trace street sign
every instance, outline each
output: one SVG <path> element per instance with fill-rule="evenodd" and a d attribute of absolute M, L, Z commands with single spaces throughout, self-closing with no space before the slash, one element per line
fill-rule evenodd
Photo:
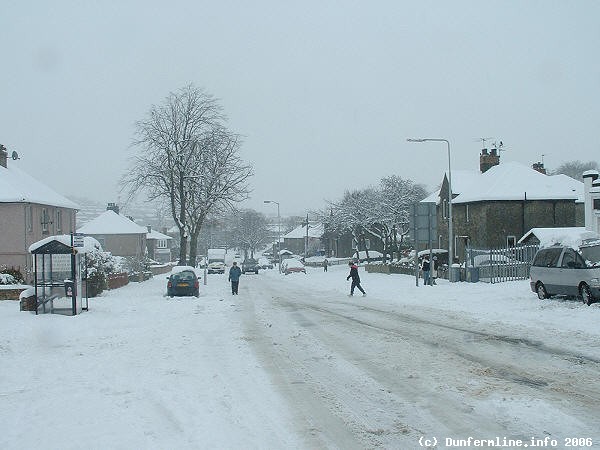
<path fill-rule="evenodd" d="M 77 247 L 79 248 L 84 247 L 84 234 L 82 233 L 74 233 L 73 236 L 73 247 Z"/>
<path fill-rule="evenodd" d="M 432 240 L 437 239 L 437 220 L 436 203 L 418 203 L 413 205 L 412 212 L 410 219 L 410 238 L 416 243 L 428 243 Z"/>

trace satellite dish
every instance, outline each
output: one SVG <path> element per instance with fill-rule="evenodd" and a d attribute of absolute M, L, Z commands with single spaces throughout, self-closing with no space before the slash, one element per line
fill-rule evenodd
<path fill-rule="evenodd" d="M 15 151 L 13 151 L 12 154 L 12 158 L 13 160 L 17 160 L 20 159 L 18 153 Z"/>

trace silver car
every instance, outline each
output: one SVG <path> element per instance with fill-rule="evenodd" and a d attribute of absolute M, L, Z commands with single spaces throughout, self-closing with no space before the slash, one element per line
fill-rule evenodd
<path fill-rule="evenodd" d="M 600 242 L 595 242 L 581 245 L 578 250 L 562 245 L 557 245 L 540 249 L 534 257 L 530 271 L 530 284 L 532 291 L 537 293 L 539 299 L 549 298 L 553 295 L 579 296 L 585 304 L 589 305 L 600 298 Z"/>

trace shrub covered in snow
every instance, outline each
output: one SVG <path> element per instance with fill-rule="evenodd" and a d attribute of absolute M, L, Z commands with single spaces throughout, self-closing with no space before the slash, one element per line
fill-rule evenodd
<path fill-rule="evenodd" d="M 0 285 L 19 284 L 24 283 L 24 279 L 20 271 L 16 269 L 12 268 L 8 268 L 4 266 L 4 267 L 0 268 Z"/>
<path fill-rule="evenodd" d="M 120 268 L 119 261 L 108 252 L 104 252 L 97 249 L 87 253 L 85 261 L 86 276 L 89 290 L 88 295 L 92 297 L 101 293 L 106 287 L 106 276 L 111 273 L 119 272 Z"/>

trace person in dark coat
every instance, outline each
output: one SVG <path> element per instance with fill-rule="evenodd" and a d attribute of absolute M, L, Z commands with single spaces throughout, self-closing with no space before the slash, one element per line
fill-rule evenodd
<path fill-rule="evenodd" d="M 328 270 L 328 260 L 326 259 L 324 259 L 323 264 L 324 272 L 327 272 Z"/>
<path fill-rule="evenodd" d="M 431 266 L 428 255 L 425 255 L 423 259 L 420 267 L 423 275 L 424 285 L 430 285 L 430 272 Z"/>
<path fill-rule="evenodd" d="M 360 282 L 360 278 L 358 272 L 358 267 L 353 262 L 349 262 L 350 270 L 350 272 L 347 278 L 348 281 L 351 277 L 352 279 L 351 290 L 349 296 L 353 296 L 354 290 L 356 288 L 358 288 L 362 293 L 364 298 L 365 295 L 366 297 L 366 292 L 364 290 L 361 286 Z"/>
<path fill-rule="evenodd" d="M 232 294 L 233 295 L 238 295 L 239 280 L 241 275 L 241 270 L 236 261 L 233 261 L 233 264 L 229 271 L 229 276 L 228 280 L 231 282 Z"/>

